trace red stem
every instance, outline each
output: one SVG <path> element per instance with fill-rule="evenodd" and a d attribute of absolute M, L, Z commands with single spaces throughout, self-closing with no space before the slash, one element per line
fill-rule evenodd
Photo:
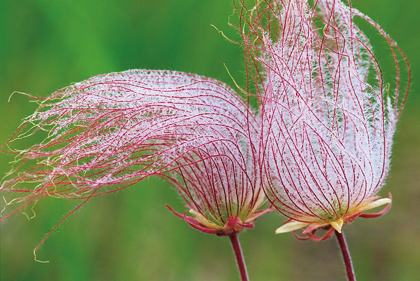
<path fill-rule="evenodd" d="M 336 230 L 335 233 L 341 250 L 344 262 L 346 268 L 347 276 L 349 281 L 356 281 L 354 271 L 350 254 L 345 238 L 344 233 L 338 233 Z"/>
<path fill-rule="evenodd" d="M 244 259 L 241 247 L 239 241 L 238 236 L 237 238 L 237 233 L 234 233 L 229 236 L 236 259 L 241 278 L 242 281 L 249 281 L 248 276 Z"/>

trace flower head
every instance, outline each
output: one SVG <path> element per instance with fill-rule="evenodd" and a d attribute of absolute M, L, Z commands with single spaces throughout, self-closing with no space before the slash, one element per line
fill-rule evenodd
<path fill-rule="evenodd" d="M 268 197 L 277 210 L 289 218 L 286 224 L 278 229 L 278 233 L 285 232 L 307 227 L 304 233 L 314 240 L 329 238 L 334 230 L 341 231 L 342 226 L 352 221 L 359 216 L 372 217 L 376 215 L 366 215 L 365 211 L 391 202 L 391 198 L 380 199 L 375 195 L 384 184 L 389 169 L 392 140 L 398 118 L 407 94 L 401 94 L 399 57 L 406 59 L 394 41 L 372 20 L 351 7 L 338 0 L 315 0 L 313 6 L 303 0 L 263 1 L 250 13 L 249 25 L 245 40 L 253 65 L 253 76 L 260 91 L 264 93 L 262 107 L 265 150 L 265 166 L 272 176 L 265 189 Z M 396 65 L 396 90 L 390 90 L 384 80 L 379 63 L 374 56 L 372 48 L 367 37 L 353 22 L 356 17 L 363 19 L 376 29 L 388 42 Z M 330 229 L 324 237 L 318 238 L 312 234 L 319 228 Z"/>
<path fill-rule="evenodd" d="M 187 203 L 193 217 L 178 215 L 194 227 L 209 233 L 224 235 L 240 231 L 245 227 L 252 227 L 253 220 L 262 214 L 258 209 L 266 201 L 261 186 L 260 165 L 258 148 L 259 136 L 259 127 L 255 113 L 232 89 L 220 82 L 200 76 L 170 71 L 129 70 L 124 72 L 96 76 L 58 91 L 41 101 L 38 110 L 27 118 L 14 140 L 45 131 L 47 135 L 44 141 L 22 151 L 16 151 L 16 169 L 9 174 L 9 179 L 2 184 L 1 191 L 22 194 L 7 204 L 6 211 L 13 205 L 18 207 L 4 216 L 2 220 L 47 196 L 82 200 L 81 206 L 93 197 L 119 190 L 132 185 L 150 176 L 158 176 L 170 182 L 178 191 Z"/>

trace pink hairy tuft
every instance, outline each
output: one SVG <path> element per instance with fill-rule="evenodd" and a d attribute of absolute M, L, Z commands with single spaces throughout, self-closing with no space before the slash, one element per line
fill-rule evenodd
<path fill-rule="evenodd" d="M 249 77 L 254 81 L 260 98 L 260 111 L 263 126 L 262 131 L 265 168 L 270 176 L 265 185 L 266 194 L 276 209 L 289 218 L 302 222 L 329 221 L 344 217 L 357 211 L 358 206 L 372 199 L 384 184 L 389 168 L 393 133 L 407 95 L 410 82 L 410 71 L 406 57 L 397 45 L 375 22 L 352 7 L 350 0 L 347 5 L 338 0 L 324 0 L 314 1 L 313 5 L 303 0 L 262 1 L 253 9 L 241 9 L 242 21 L 238 29 L 243 30 L 243 39 L 247 54 L 247 68 Z M 391 56 L 395 59 L 396 88 L 392 90 L 387 88 L 378 62 L 367 37 L 354 22 L 354 18 L 360 18 L 375 28 L 389 44 Z M 404 65 L 408 73 L 406 88 L 401 85 L 400 76 Z"/>
<path fill-rule="evenodd" d="M 238 217 L 243 220 L 252 215 L 261 204 L 262 193 L 258 150 L 259 128 L 255 113 L 232 89 L 218 81 L 195 75 L 168 71 L 130 70 L 123 72 L 96 76 L 58 91 L 42 101 L 37 111 L 27 119 L 17 134 L 8 142 L 9 146 L 15 140 L 42 132 L 48 133 L 46 139 L 41 143 L 17 152 L 15 167 L 1 187 L 1 191 L 21 194 L 8 204 L 2 220 L 47 196 L 83 200 L 82 204 L 94 197 L 123 189 L 151 176 L 158 176 L 170 182 L 179 192 L 191 208 L 216 224 L 225 225 L 230 217 Z"/>

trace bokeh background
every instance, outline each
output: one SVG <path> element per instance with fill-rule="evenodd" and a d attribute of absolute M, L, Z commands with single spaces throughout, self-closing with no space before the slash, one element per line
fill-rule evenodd
<path fill-rule="evenodd" d="M 235 31 L 227 25 L 233 7 L 231 0 L 117 0 L 0 0 L 0 143 L 4 143 L 13 134 L 23 118 L 31 113 L 37 106 L 26 97 L 17 94 L 8 102 L 9 97 L 15 90 L 38 96 L 45 96 L 62 87 L 98 74 L 135 68 L 179 70 L 213 77 L 234 86 L 223 65 L 225 63 L 235 78 L 243 83 L 243 54 L 241 48 L 228 42 L 210 24 L 214 25 L 235 39 Z M 16 215 L 1 224 L 0 250 L 1 254 L 0 277 L 2 281 L 35 280 L 81 281 L 88 280 L 238 280 L 236 265 L 227 238 L 206 235 L 192 229 L 165 209 L 165 202 L 178 210 L 183 210 L 183 203 L 175 191 L 160 179 L 151 179 L 123 191 L 94 199 L 66 220 L 38 252 L 38 259 L 51 261 L 45 265 L 34 261 L 32 250 L 63 216 L 75 207 L 76 202 L 48 198 L 36 206 L 36 218 L 29 221 L 22 215 Z M 359 219 L 345 229 L 353 258 L 358 280 L 380 281 L 393 280 L 419 281 L 420 269 L 420 110 L 419 84 L 420 54 L 419 48 L 420 2 L 416 0 L 354 0 L 353 5 L 378 22 L 399 44 L 409 58 L 413 72 L 413 86 L 396 133 L 391 172 L 381 195 L 392 192 L 394 198 L 392 210 L 385 216 L 372 220 Z M 285 220 L 279 214 L 273 213 L 258 220 L 255 228 L 240 235 L 251 280 L 345 280 L 345 275 L 336 241 L 314 242 L 299 242 L 290 234 L 274 235 L 274 230 Z M 8 171 L 11 156 L 0 154 L 0 175 Z M 21 141 L 22 147 L 36 143 L 36 138 Z M 377 49 L 387 48 L 385 42 L 373 42 Z M 386 62 L 391 62 L 391 58 L 381 58 Z"/>

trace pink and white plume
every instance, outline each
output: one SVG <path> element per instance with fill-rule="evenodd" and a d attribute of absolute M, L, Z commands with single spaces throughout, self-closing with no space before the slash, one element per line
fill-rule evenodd
<path fill-rule="evenodd" d="M 223 83 L 200 76 L 170 71 L 131 70 L 123 72 L 96 76 L 58 91 L 41 101 L 39 107 L 34 114 L 28 117 L 21 128 L 11 141 L 45 132 L 46 139 L 26 150 L 16 151 L 15 167 L 2 184 L 1 193 L 10 192 L 14 196 L 14 200 L 8 201 L 1 221 L 15 213 L 31 206 L 43 198 L 51 196 L 82 200 L 78 208 L 92 198 L 128 187 L 150 176 L 157 176 L 171 183 L 187 203 L 192 217 L 175 213 L 192 226 L 205 232 L 226 235 L 240 231 L 245 227 L 253 227 L 252 221 L 265 212 L 257 210 L 266 201 L 261 186 L 261 167 L 259 157 L 260 126 L 255 113 L 245 101 Z"/>
<path fill-rule="evenodd" d="M 341 231 L 342 226 L 352 221 L 357 217 L 375 217 L 390 209 L 391 198 L 380 199 L 376 194 L 384 184 L 389 170 L 393 134 L 408 91 L 409 79 L 406 92 L 401 94 L 399 57 L 406 63 L 405 57 L 397 45 L 375 22 L 352 7 L 350 1 L 346 4 L 338 0 L 316 0 L 310 3 L 303 0 L 275 1 L 262 1 L 247 17 L 248 31 L 244 36 L 248 52 L 251 72 L 259 90 L 263 95 L 262 109 L 265 152 L 265 168 L 272 175 L 265 188 L 266 194 L 275 208 L 290 219 L 276 231 L 280 233 L 307 227 L 303 232 L 307 238 L 318 240 L 329 238 L 334 230 Z M 367 37 L 353 22 L 356 17 L 373 26 L 388 43 L 395 62 L 395 89 L 389 89 L 383 78 L 382 71 Z M 382 213 L 365 215 L 365 211 L 385 204 L 389 205 Z M 323 237 L 314 236 L 315 231 L 320 228 L 330 229 Z"/>

